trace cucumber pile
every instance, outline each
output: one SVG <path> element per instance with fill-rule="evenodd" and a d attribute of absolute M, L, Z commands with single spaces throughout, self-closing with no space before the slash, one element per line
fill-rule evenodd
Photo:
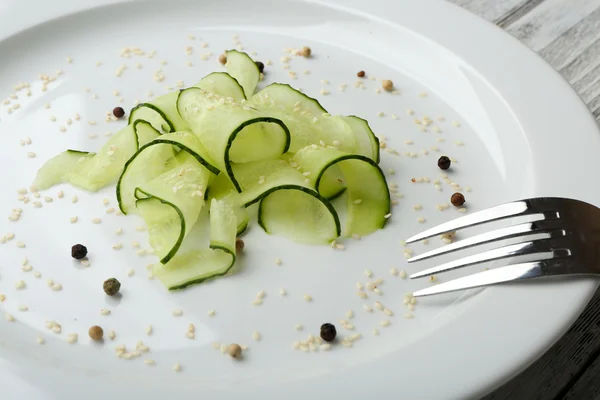
<path fill-rule="evenodd" d="M 364 236 L 382 228 L 390 211 L 390 196 L 385 177 L 379 166 L 379 142 L 366 121 L 354 116 L 332 116 L 315 100 L 285 84 L 274 83 L 255 93 L 260 74 L 255 63 L 247 54 L 233 50 L 227 52 L 226 72 L 212 72 L 192 87 L 167 94 L 131 109 L 128 125 L 116 134 L 96 153 L 68 150 L 46 162 L 38 172 L 34 184 L 40 191 L 63 181 L 89 191 L 96 191 L 117 181 L 116 195 L 120 209 L 124 214 L 136 213 L 142 216 L 148 227 L 150 245 L 161 261 L 155 267 L 155 274 L 168 289 L 178 289 L 227 273 L 236 262 L 235 239 L 245 230 L 250 220 L 246 208 L 258 202 L 258 223 L 267 233 L 282 235 L 300 243 L 329 244 L 341 236 Z M 209 224 L 211 241 L 206 249 L 184 246 L 193 227 Z M 331 201 L 345 192 L 347 199 L 347 217 L 343 225 Z M 209 213 L 201 212 L 209 202 Z"/>

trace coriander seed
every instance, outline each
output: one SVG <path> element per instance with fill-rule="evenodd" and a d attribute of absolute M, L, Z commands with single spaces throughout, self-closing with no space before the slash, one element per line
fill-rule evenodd
<path fill-rule="evenodd" d="M 99 326 L 91 326 L 88 332 L 91 339 L 97 341 L 102 340 L 103 336 L 103 329 Z"/>
<path fill-rule="evenodd" d="M 310 57 L 312 53 L 311 47 L 305 46 L 298 52 L 298 55 L 300 55 L 304 57 Z"/>
<path fill-rule="evenodd" d="M 240 345 L 233 343 L 235 344 L 231 344 L 228 348 L 228 353 L 232 358 L 237 359 L 241 358 L 242 353 L 242 349 Z"/>
<path fill-rule="evenodd" d="M 103 289 L 106 294 L 110 296 L 113 296 L 119 292 L 121 285 L 119 281 L 115 278 L 110 278 L 105 281 L 103 285 Z"/>
<path fill-rule="evenodd" d="M 75 244 L 77 245 L 72 246 L 71 253 L 72 257 L 78 260 L 80 260 L 86 257 L 87 255 L 87 249 L 84 245 L 80 244 Z"/>
<path fill-rule="evenodd" d="M 241 253 L 243 250 L 245 245 L 243 240 L 239 238 L 237 238 L 235 243 L 236 251 L 237 253 Z"/>
<path fill-rule="evenodd" d="M 392 81 L 390 80 L 383 80 L 382 83 L 382 88 L 387 91 L 392 91 L 394 86 Z"/>

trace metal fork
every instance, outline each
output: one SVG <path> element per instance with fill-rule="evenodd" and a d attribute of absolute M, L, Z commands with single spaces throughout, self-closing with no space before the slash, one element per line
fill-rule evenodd
<path fill-rule="evenodd" d="M 511 238 L 522 239 L 520 243 L 508 245 L 469 256 L 434 267 L 411 275 L 411 279 L 423 277 L 468 266 L 506 258 L 527 255 L 539 256 L 540 260 L 510 264 L 506 266 L 488 270 L 432 286 L 413 293 L 415 297 L 424 296 L 538 277 L 558 275 L 591 274 L 600 274 L 600 208 L 581 201 L 564 198 L 544 197 L 527 199 L 503 204 L 446 222 L 409 238 L 406 242 L 411 243 L 435 236 L 449 233 L 465 228 L 513 217 L 529 216 L 530 222 L 520 223 L 476 235 L 408 259 L 410 263 L 449 253 L 478 245 Z M 542 237 L 536 239 L 533 235 Z"/>

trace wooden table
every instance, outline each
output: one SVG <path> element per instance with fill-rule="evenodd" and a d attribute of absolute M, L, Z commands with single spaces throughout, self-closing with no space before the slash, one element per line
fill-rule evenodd
<path fill-rule="evenodd" d="M 600 118 L 600 0 L 448 0 L 499 26 L 520 40 L 550 63 L 576 90 L 587 104 L 596 119 Z M 515 400 L 549 400 L 553 399 L 584 400 L 600 399 L 600 289 L 579 318 L 568 331 L 551 349 L 520 375 L 484 398 L 488 400 L 510 399 Z"/>

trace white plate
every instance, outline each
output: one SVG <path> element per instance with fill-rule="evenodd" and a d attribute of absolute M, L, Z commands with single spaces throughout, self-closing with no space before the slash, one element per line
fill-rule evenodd
<path fill-rule="evenodd" d="M 391 398 L 455 399 L 479 396 L 517 373 L 542 353 L 569 327 L 596 289 L 597 280 L 585 279 L 498 286 L 486 290 L 420 300 L 413 319 L 404 319 L 403 295 L 429 283 L 403 280 L 390 274 L 390 267 L 414 271 L 426 265 L 406 266 L 400 240 L 426 227 L 460 215 L 456 210 L 437 211 L 434 205 L 447 202 L 453 188 L 444 183 L 440 193 L 429 183 L 411 183 L 410 178 L 439 178 L 436 160 L 442 152 L 457 158 L 449 177 L 463 186 L 470 211 L 513 199 L 543 195 L 563 195 L 600 204 L 600 188 L 589 184 L 590 171 L 600 170 L 600 137 L 595 123 L 577 96 L 551 68 L 509 36 L 452 5 L 430 0 L 396 2 L 345 0 L 328 2 L 280 1 L 188 1 L 120 2 L 101 8 L 102 0 L 31 1 L 2 2 L 0 28 L 0 82 L 4 99 L 17 82 L 31 82 L 31 97 L 23 90 L 18 93 L 19 108 L 9 115 L 5 104 L 1 109 L 2 211 L 23 207 L 21 221 L 1 223 L 0 236 L 13 231 L 17 237 L 1 246 L 0 291 L 7 297 L 0 307 L 15 316 L 16 322 L 0 321 L 0 384 L 4 398 L 161 398 L 194 395 L 210 398 L 365 398 L 375 395 Z M 158 94 L 181 78 L 188 86 L 208 72 L 222 68 L 215 59 L 223 49 L 233 47 L 233 35 L 237 33 L 245 51 L 257 51 L 256 59 L 274 61 L 267 69 L 267 80 L 288 82 L 319 98 L 331 112 L 363 115 L 401 156 L 383 153 L 382 167 L 397 171 L 389 180 L 398 183 L 403 194 L 387 228 L 360 241 L 349 241 L 345 251 L 302 246 L 262 233 L 255 223 L 245 240 L 247 249 L 240 274 L 170 294 L 157 281 L 147 280 L 145 266 L 154 258 L 137 256 L 130 241 L 145 243 L 145 234 L 136 231 L 139 219 L 106 214 L 102 199 L 108 196 L 116 207 L 112 188 L 93 196 L 66 186 L 48 191 L 40 209 L 18 201 L 16 190 L 29 185 L 41 163 L 65 148 L 97 149 L 108 131 L 116 131 L 123 123 L 104 123 L 105 113 L 119 103 L 112 91 L 119 90 L 127 109 L 151 90 Z M 360 332 L 363 336 L 352 348 L 334 347 L 333 351 L 306 354 L 292 348 L 292 341 L 303 339 L 328 320 L 336 324 L 342 336 Z M 367 267 L 384 280 L 381 298 L 371 292 L 367 302 L 356 297 L 356 281 L 365 282 Z M 381 83 L 366 79 L 368 90 L 353 88 L 358 69 L 378 79 L 392 79 L 403 94 L 375 93 Z M 249 344 L 244 362 L 234 362 L 211 347 L 213 342 Z M 116 359 L 113 348 L 120 343 L 133 348 L 139 339 L 152 348 L 150 353 L 134 360 Z M 289 66 L 299 77 L 293 81 L 282 67 L 282 48 L 312 47 L 313 59 L 292 56 Z M 116 340 L 97 345 L 87 338 L 87 328 L 94 323 L 116 331 Z M 102 294 L 101 283 L 112 275 L 123 281 L 123 298 L 116 302 Z M 81 267 L 69 257 L 70 246 L 79 241 L 89 246 L 91 267 Z M 362 306 L 379 300 L 395 313 L 388 328 L 378 326 L 386 316 L 380 311 L 364 312 Z M 129 45 L 157 55 L 119 58 L 119 50 Z M 59 68 L 65 72 L 42 93 L 38 74 L 54 75 Z M 420 132 L 413 119 L 428 115 L 435 120 L 428 133 Z M 355 331 L 344 331 L 337 322 L 353 309 Z M 47 319 L 62 323 L 62 335 L 53 334 L 44 326 Z M 252 306 L 252 300 L 261 288 L 268 292 L 263 306 Z M 24 256 L 42 278 L 20 270 Z M 189 322 L 196 324 L 196 340 L 183 337 Z M 45 284 L 48 277 L 63 285 L 63 291 L 54 292 Z M 167 78 L 160 84 L 151 78 L 160 67 Z M 78 344 L 66 344 L 67 333 L 79 333 Z M 442 151 L 423 155 L 420 151 L 438 145 Z M 119 79 L 114 72 L 122 63 L 128 67 Z M 15 290 L 17 280 L 25 280 L 27 289 Z M 181 318 L 170 315 L 176 307 L 185 310 Z M 255 329 L 263 335 L 258 343 L 251 338 Z M 184 369 L 178 374 L 171 369 L 177 361 Z M 213 52 L 209 61 L 201 61 L 201 53 Z M 149 323 L 155 328 L 152 337 L 144 332 Z M 111 250 L 114 243 L 124 243 L 124 250 Z M 102 308 L 111 308 L 111 316 L 99 315 Z M 82 121 L 65 122 L 79 112 Z M 33 143 L 21 147 L 19 141 L 29 137 Z M 155 359 L 156 366 L 143 365 L 146 358 Z M 313 295 L 312 304 L 303 301 L 303 294 Z M 113 233 L 119 226 L 126 231 L 119 237 Z M 192 56 L 186 56 L 185 46 L 193 46 Z M 93 217 L 102 217 L 102 224 L 91 224 Z M 293 329 L 296 323 L 304 324 L 304 332 Z M 19 305 L 27 305 L 30 311 L 18 312 Z M 406 151 L 418 153 L 418 157 L 405 157 Z M 446 280 L 467 271 L 440 277 Z M 444 133 L 431 132 L 434 124 Z M 289 295 L 277 294 L 283 286 Z M 40 335 L 46 344 L 35 344 Z M 412 210 L 420 202 L 424 210 Z"/>

